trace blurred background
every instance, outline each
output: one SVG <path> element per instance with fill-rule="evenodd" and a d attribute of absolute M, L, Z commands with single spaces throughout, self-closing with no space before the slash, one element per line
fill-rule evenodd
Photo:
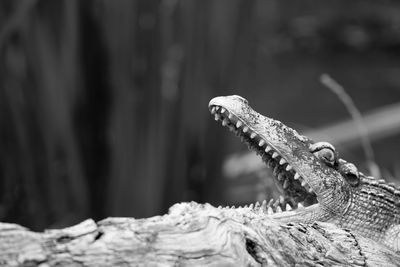
<path fill-rule="evenodd" d="M 368 173 L 367 158 L 362 148 L 360 134 L 342 101 L 319 81 L 321 74 L 327 73 L 343 86 L 363 115 L 377 164 L 383 176 L 391 181 L 400 176 L 398 149 L 400 145 L 400 3 L 396 1 L 328 1 L 306 0 L 301 1 L 253 0 L 144 0 L 140 1 L 124 0 L 1 0 L 0 8 L 0 221 L 18 223 L 36 230 L 52 227 L 64 227 L 90 217 L 97 220 L 110 216 L 148 217 L 165 213 L 172 204 L 184 201 L 208 202 L 217 205 L 244 204 L 277 196 L 273 184 L 260 159 L 248 153 L 245 145 L 213 119 L 208 110 L 208 102 L 213 96 L 236 94 L 246 97 L 258 112 L 276 118 L 319 141 L 324 140 L 333 142 L 347 161 L 354 162 L 364 172 Z"/>

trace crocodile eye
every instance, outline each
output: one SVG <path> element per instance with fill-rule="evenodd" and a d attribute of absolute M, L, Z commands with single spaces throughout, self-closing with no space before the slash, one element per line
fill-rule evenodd
<path fill-rule="evenodd" d="M 317 152 L 320 158 L 321 158 L 325 161 L 333 164 L 335 160 L 335 155 L 333 151 L 329 149 L 325 148 Z"/>
<path fill-rule="evenodd" d="M 312 144 L 310 147 L 310 151 L 315 155 L 321 160 L 330 166 L 333 166 L 337 160 L 337 154 L 334 147 L 330 144 L 326 142 L 317 142 L 319 143 Z"/>

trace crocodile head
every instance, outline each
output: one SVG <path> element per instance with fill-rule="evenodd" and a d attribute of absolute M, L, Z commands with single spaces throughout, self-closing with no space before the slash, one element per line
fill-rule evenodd
<path fill-rule="evenodd" d="M 281 187 L 285 196 L 294 200 L 294 209 L 283 211 L 275 207 L 275 214 L 270 205 L 266 206 L 267 212 L 270 216 L 283 222 L 300 222 L 307 223 L 317 221 L 331 222 L 341 227 L 349 229 L 364 236 L 383 243 L 396 251 L 400 251 L 400 189 L 391 184 L 366 176 L 357 170 L 356 166 L 340 158 L 332 145 L 325 142 L 315 142 L 276 120 L 263 116 L 252 109 L 247 100 L 239 96 L 228 96 L 213 98 L 209 104 L 209 108 L 217 121 L 222 121 L 222 125 L 227 126 L 260 155 L 267 166 L 273 169 L 273 173 L 279 187 Z"/>
<path fill-rule="evenodd" d="M 330 143 L 322 142 L 314 142 L 310 139 L 301 135 L 294 130 L 279 121 L 263 116 L 252 109 L 247 100 L 239 96 L 234 96 L 217 97 L 212 99 L 209 104 L 210 112 L 215 116 L 215 120 L 221 121 L 223 126 L 228 127 L 262 157 L 267 166 L 272 169 L 277 183 L 285 197 L 294 201 L 293 210 L 280 213 L 273 214 L 274 217 L 286 220 L 314 221 L 317 219 L 321 220 L 325 217 L 343 213 L 350 196 L 349 192 L 354 184 L 359 182 L 359 173 L 354 165 L 339 159 L 338 154 Z M 300 206 L 306 208 L 296 209 Z"/>

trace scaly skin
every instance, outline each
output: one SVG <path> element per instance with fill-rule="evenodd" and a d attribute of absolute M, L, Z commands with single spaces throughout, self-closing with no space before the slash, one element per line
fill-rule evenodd
<path fill-rule="evenodd" d="M 310 223 L 316 221 L 330 222 L 340 227 L 349 229 L 364 236 L 385 244 L 396 251 L 400 251 L 400 190 L 382 180 L 376 180 L 363 174 L 352 164 L 340 159 L 335 149 L 331 144 L 324 142 L 315 142 L 276 120 L 263 116 L 252 109 L 244 98 L 235 95 L 231 96 L 213 98 L 209 104 L 209 108 L 216 120 L 222 121 L 222 125 L 228 127 L 244 140 L 254 150 L 261 155 L 264 162 L 272 169 L 276 179 L 283 190 L 286 199 L 292 200 L 291 205 L 296 209 L 287 208 L 282 213 L 280 207 L 270 216 L 284 222 L 297 222 Z"/>

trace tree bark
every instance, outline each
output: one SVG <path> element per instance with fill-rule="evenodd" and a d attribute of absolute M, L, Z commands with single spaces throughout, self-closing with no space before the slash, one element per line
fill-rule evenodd
<path fill-rule="evenodd" d="M 164 266 L 262 266 L 396 266 L 400 263 L 400 255 L 380 244 L 330 224 L 320 222 L 309 225 L 294 223 L 282 224 L 268 218 L 259 205 L 254 208 L 216 208 L 208 204 L 199 204 L 193 202 L 177 204 L 171 207 L 168 214 L 145 219 L 123 218 L 109 218 L 96 223 L 90 219 L 72 227 L 54 230 L 47 230 L 41 233 L 33 232 L 19 225 L 7 223 L 0 223 L 0 266 Z"/>

